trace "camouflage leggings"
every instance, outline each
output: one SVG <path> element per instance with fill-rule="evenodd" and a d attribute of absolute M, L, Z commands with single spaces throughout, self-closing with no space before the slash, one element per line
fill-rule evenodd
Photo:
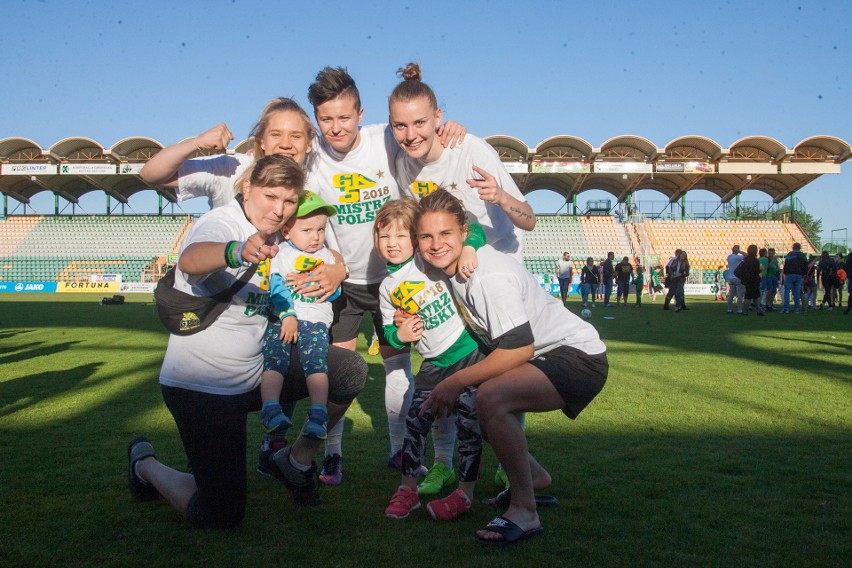
<path fill-rule="evenodd" d="M 482 449 L 482 436 L 476 413 L 476 387 L 467 387 L 460 395 L 455 405 L 458 445 L 458 478 L 460 482 L 476 481 L 479 477 Z M 432 389 L 416 389 L 407 417 L 407 431 L 403 447 L 403 474 L 410 477 L 414 476 L 421 465 L 425 449 L 425 442 L 433 421 L 431 411 L 426 413 L 421 419 L 418 415 L 425 401 Z"/>

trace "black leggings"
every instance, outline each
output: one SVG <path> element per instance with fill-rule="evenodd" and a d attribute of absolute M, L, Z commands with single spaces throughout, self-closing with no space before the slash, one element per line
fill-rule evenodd
<path fill-rule="evenodd" d="M 217 395 L 162 385 L 163 398 L 176 423 L 198 490 L 190 501 L 186 514 L 189 524 L 199 528 L 228 528 L 238 525 L 245 516 L 247 482 L 246 461 L 247 414 L 261 408 L 260 386 L 249 392 L 236 395 Z M 358 353 L 331 346 L 329 350 L 329 401 L 342 406 L 350 404 L 365 385 L 368 365 Z M 281 402 L 297 400 L 308 396 L 301 365 L 291 365 L 292 372 L 286 377 Z"/>

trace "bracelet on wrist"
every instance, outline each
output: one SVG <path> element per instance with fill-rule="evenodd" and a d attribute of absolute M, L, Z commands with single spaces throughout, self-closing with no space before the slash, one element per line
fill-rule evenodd
<path fill-rule="evenodd" d="M 241 264 L 237 258 L 235 252 L 238 244 L 237 241 L 229 241 L 225 246 L 224 257 L 226 264 L 229 268 L 238 268 Z"/>
<path fill-rule="evenodd" d="M 246 267 L 250 267 L 253 263 L 243 260 L 243 250 L 245 246 L 247 241 L 241 241 L 236 248 L 236 262 L 238 263 L 236 267 L 241 266 Z"/>

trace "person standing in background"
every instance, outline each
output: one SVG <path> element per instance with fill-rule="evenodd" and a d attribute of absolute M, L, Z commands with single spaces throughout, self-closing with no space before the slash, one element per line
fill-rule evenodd
<path fill-rule="evenodd" d="M 555 266 L 560 289 L 560 292 L 563 304 L 567 302 L 567 298 L 572 286 L 574 268 L 571 260 L 570 253 L 566 251 L 563 254 L 562 259 L 558 260 Z"/>

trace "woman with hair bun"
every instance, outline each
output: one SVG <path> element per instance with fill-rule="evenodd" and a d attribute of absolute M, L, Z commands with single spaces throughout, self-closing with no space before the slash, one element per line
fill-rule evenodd
<path fill-rule="evenodd" d="M 503 166 L 495 150 L 484 140 L 468 134 L 463 142 L 452 148 L 442 147 L 435 131 L 441 125 L 442 111 L 438 106 L 436 96 L 430 86 L 423 82 L 419 65 L 411 63 L 398 71 L 403 79 L 394 89 L 389 98 L 389 121 L 396 140 L 405 152 L 397 161 L 400 193 L 422 199 L 441 186 L 461 200 L 472 219 L 483 227 L 488 243 L 496 249 L 523 261 L 523 231 L 533 230 L 535 223 L 535 215 L 510 175 Z M 475 267 L 466 267 L 472 272 Z"/>

